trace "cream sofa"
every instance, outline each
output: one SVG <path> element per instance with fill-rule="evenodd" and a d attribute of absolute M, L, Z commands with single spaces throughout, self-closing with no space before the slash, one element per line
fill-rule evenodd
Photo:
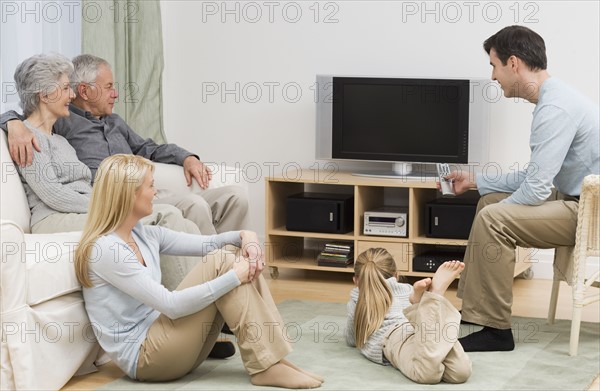
<path fill-rule="evenodd" d="M 80 236 L 79 232 L 52 234 L 29 234 L 30 211 L 18 173 L 9 156 L 4 132 L 0 132 L 0 154 L 2 181 L 1 188 L 0 241 L 2 256 L 0 267 L 0 315 L 1 327 L 0 388 L 21 390 L 60 389 L 74 374 L 83 374 L 95 370 L 94 363 L 100 364 L 107 361 L 105 357 L 99 355 L 100 349 L 94 337 L 93 330 L 85 311 L 80 286 L 75 276 L 73 264 L 75 247 Z M 198 190 L 198 186 L 191 190 L 186 186 L 181 167 L 172 165 L 157 164 L 155 179 L 159 193 L 184 192 Z M 233 184 L 240 185 L 239 176 L 231 175 L 232 169 L 227 169 L 230 184 L 220 181 L 220 175 L 214 175 L 212 187 Z M 102 362 L 97 361 L 98 356 Z"/>

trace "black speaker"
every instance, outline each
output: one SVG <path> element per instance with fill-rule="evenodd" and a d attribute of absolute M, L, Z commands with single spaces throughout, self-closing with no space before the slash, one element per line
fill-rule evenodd
<path fill-rule="evenodd" d="M 478 199 L 462 199 L 458 198 L 450 199 L 442 198 L 431 202 L 426 205 L 426 214 L 427 236 L 435 238 L 468 239 L 476 212 L 477 204 Z"/>
<path fill-rule="evenodd" d="M 289 196 L 286 201 L 286 228 L 290 231 L 300 231 L 330 233 L 346 233 L 353 230 L 354 199 L 352 195 L 305 192 Z"/>
<path fill-rule="evenodd" d="M 413 264 L 412 271 L 429 272 L 435 272 L 439 267 L 444 262 L 452 260 L 456 260 L 463 261 L 465 252 L 464 250 L 457 250 L 453 251 L 429 251 L 422 254 L 418 255 L 413 258 Z"/>

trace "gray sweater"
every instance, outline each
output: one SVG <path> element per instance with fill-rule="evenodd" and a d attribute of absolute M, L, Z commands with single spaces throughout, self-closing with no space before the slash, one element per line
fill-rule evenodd
<path fill-rule="evenodd" d="M 410 284 L 400 283 L 393 277 L 386 280 L 392 292 L 392 303 L 388 311 L 380 328 L 368 337 L 366 344 L 361 349 L 361 353 L 370 360 L 377 363 L 389 365 L 388 361 L 384 359 L 383 352 L 383 343 L 385 338 L 391 327 L 408 322 L 403 312 L 403 310 L 411 305 L 409 299 L 413 291 L 413 287 Z M 347 323 L 345 333 L 348 346 L 356 346 L 354 330 L 354 323 L 356 307 L 358 299 L 359 291 L 357 287 L 351 289 L 350 299 L 347 305 Z"/>
<path fill-rule="evenodd" d="M 172 319 L 177 319 L 200 311 L 240 284 L 235 271 L 231 270 L 213 280 L 178 291 L 170 291 L 160 284 L 161 274 L 159 253 L 174 255 L 204 255 L 214 249 L 229 244 L 240 246 L 241 242 L 239 230 L 208 236 L 197 235 L 177 232 L 158 226 L 144 226 L 138 222 L 133 231 L 133 235 L 146 264 L 146 268 L 138 261 L 130 246 L 115 234 L 108 234 L 99 238 L 95 244 L 89 274 L 93 287 L 83 289 L 85 305 L 94 332 L 101 346 L 112 360 L 130 377 L 135 379 L 139 351 L 150 327 L 161 313 Z"/>
<path fill-rule="evenodd" d="M 600 138 L 598 105 L 557 78 L 551 77 L 542 83 L 539 99 L 533 112 L 530 141 L 531 156 L 527 169 L 519 171 L 512 171 L 499 175 L 477 175 L 478 192 L 483 195 L 493 192 L 513 193 L 501 202 L 514 204 L 533 205 L 540 205 L 551 195 L 552 185 L 564 195 L 579 196 L 584 176 L 592 174 L 600 175 Z"/>
<path fill-rule="evenodd" d="M 87 213 L 92 190 L 91 181 L 91 173 L 88 167 L 79 160 L 74 149 L 63 136 L 55 134 L 50 136 L 33 127 L 29 122 L 25 121 L 25 124 L 37 137 L 41 152 L 34 151 L 33 158 L 33 164 L 24 168 L 17 167 L 20 174 L 31 211 L 31 222 L 32 226 L 51 214 L 58 213 Z"/>

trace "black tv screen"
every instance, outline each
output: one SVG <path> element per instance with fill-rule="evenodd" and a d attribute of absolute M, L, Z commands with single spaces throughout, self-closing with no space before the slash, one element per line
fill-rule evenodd
<path fill-rule="evenodd" d="M 401 162 L 431 162 L 468 163 L 469 113 L 469 80 L 431 79 L 366 78 L 333 77 L 332 138 L 332 158 Z"/>

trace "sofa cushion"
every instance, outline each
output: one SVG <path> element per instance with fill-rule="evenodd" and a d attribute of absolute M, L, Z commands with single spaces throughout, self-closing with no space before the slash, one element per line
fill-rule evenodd
<path fill-rule="evenodd" d="M 6 135 L 4 131 L 0 131 L 0 149 L 1 177 L 2 185 L 0 188 L 0 209 L 2 219 L 14 221 L 24 232 L 30 232 L 30 211 L 24 189 L 17 170 L 11 159 L 7 146 Z"/>
<path fill-rule="evenodd" d="M 82 289 L 75 275 L 74 260 L 75 250 L 82 232 L 68 232 L 70 233 L 46 234 L 24 234 L 24 249 L 27 272 L 28 287 L 27 296 L 27 304 L 34 305 Z"/>

